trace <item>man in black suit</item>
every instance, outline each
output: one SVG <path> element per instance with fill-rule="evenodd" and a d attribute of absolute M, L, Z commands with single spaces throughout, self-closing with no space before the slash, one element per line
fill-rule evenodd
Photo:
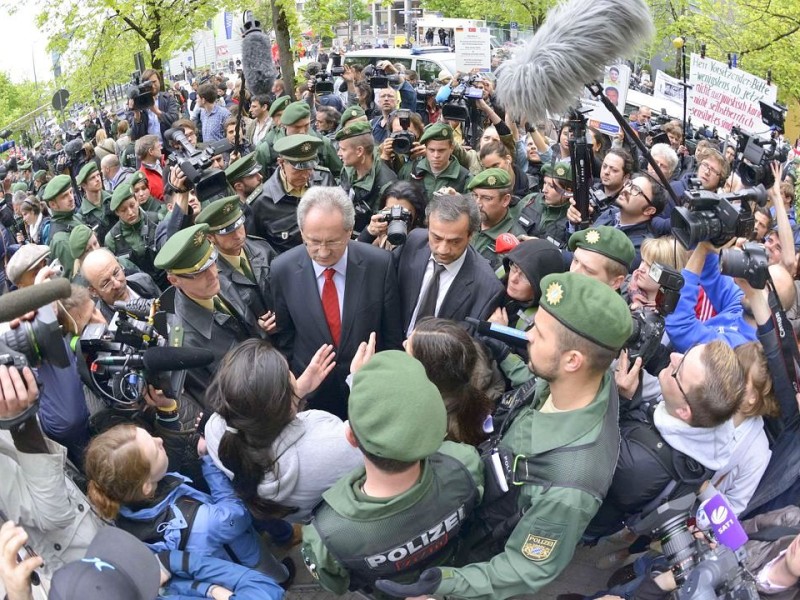
<path fill-rule="evenodd" d="M 474 201 L 451 190 L 439 190 L 426 207 L 428 229 L 416 229 L 408 235 L 407 242 L 394 251 L 397 263 L 404 332 L 409 335 L 418 321 L 429 315 L 461 322 L 466 316 L 485 320 L 500 302 L 504 288 L 486 259 L 476 252 L 469 244 L 471 237 L 480 227 L 479 211 Z"/>
<path fill-rule="evenodd" d="M 293 372 L 299 376 L 322 345 L 333 344 L 336 349 L 336 366 L 309 401 L 311 407 L 326 410 L 346 419 L 349 390 L 345 381 L 351 361 L 361 342 L 366 342 L 374 331 L 377 337 L 377 350 L 400 349 L 403 338 L 395 272 L 390 254 L 373 246 L 351 241 L 355 217 L 354 207 L 344 191 L 337 187 L 313 187 L 307 191 L 298 205 L 297 213 L 303 244 L 278 256 L 272 264 L 272 287 L 275 297 L 277 332 L 273 338 L 277 346 L 286 354 Z"/>

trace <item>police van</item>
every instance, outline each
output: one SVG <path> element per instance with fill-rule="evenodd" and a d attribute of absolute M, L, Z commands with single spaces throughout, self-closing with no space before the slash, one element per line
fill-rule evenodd
<path fill-rule="evenodd" d="M 436 80 L 443 71 L 447 75 L 452 76 L 456 71 L 456 55 L 448 50 L 446 46 L 434 46 L 429 48 L 413 48 L 409 49 L 397 48 L 378 48 L 352 51 L 347 53 L 344 60 L 345 64 L 357 64 L 362 66 L 375 65 L 380 61 L 387 60 L 394 64 L 399 63 L 416 72 L 420 80 L 430 83 Z"/>

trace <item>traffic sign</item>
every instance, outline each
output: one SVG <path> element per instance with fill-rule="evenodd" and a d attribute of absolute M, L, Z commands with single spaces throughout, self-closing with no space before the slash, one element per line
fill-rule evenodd
<path fill-rule="evenodd" d="M 52 101 L 52 105 L 55 110 L 62 111 L 65 109 L 69 100 L 70 94 L 67 89 L 59 89 L 54 95 Z"/>
<path fill-rule="evenodd" d="M 518 29 L 518 23 L 516 22 L 510 22 L 510 29 Z"/>

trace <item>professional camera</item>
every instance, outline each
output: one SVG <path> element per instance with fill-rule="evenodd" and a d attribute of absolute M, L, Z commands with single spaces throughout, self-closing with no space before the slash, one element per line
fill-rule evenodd
<path fill-rule="evenodd" d="M 481 77 L 477 75 L 471 75 L 469 76 L 463 76 L 458 79 L 458 84 L 451 91 L 450 97 L 442 106 L 442 118 L 446 120 L 455 120 L 465 122 L 470 121 L 470 108 L 474 106 L 474 102 L 483 98 L 484 90 L 475 85 L 481 81 Z"/>
<path fill-rule="evenodd" d="M 397 111 L 396 116 L 403 130 L 398 132 L 394 132 L 389 136 L 392 140 L 392 149 L 395 154 L 402 155 L 409 155 L 413 144 L 416 140 L 416 136 L 408 130 L 410 126 L 411 118 L 411 111 L 406 109 L 401 109 Z"/>
<path fill-rule="evenodd" d="M 66 169 L 71 169 L 80 155 L 83 151 L 83 141 L 78 137 L 67 142 L 62 150 L 50 152 L 46 155 L 46 159 L 50 162 L 55 163 L 55 169 L 57 172 Z"/>
<path fill-rule="evenodd" d="M 343 75 L 344 71 L 344 68 L 342 64 L 342 55 L 337 53 L 331 53 L 330 55 L 331 67 L 330 71 L 333 76 L 336 77 Z"/>
<path fill-rule="evenodd" d="M 412 216 L 410 212 L 402 206 L 394 206 L 390 208 L 382 211 L 378 214 L 382 215 L 381 221 L 388 223 L 387 235 L 387 239 L 390 244 L 397 246 L 405 243 L 407 238 L 408 230 L 408 226 L 412 220 Z"/>
<path fill-rule="evenodd" d="M 642 357 L 642 364 L 648 363 L 658 352 L 665 329 L 665 317 L 675 311 L 680 296 L 680 292 L 684 284 L 684 279 L 680 272 L 660 263 L 652 263 L 648 275 L 659 284 L 659 288 L 654 309 L 649 307 L 642 307 L 632 312 L 632 318 L 633 324 L 632 333 L 625 345 L 632 365 L 636 358 Z"/>
<path fill-rule="evenodd" d="M 743 249 L 733 248 L 723 249 L 720 254 L 720 272 L 724 275 L 745 279 L 753 289 L 765 289 L 769 276 L 769 264 L 765 249 L 761 244 L 754 242 L 746 242 Z"/>
<path fill-rule="evenodd" d="M 676 207 L 671 214 L 671 231 L 685 248 L 692 248 L 702 241 L 709 241 L 716 246 L 720 246 L 737 237 L 749 238 L 755 223 L 751 201 L 763 207 L 767 201 L 767 192 L 762 184 L 756 187 L 742 190 L 738 192 L 719 195 L 705 190 L 689 190 L 684 193 L 684 207 Z"/>
<path fill-rule="evenodd" d="M 677 588 L 671 596 L 678 600 L 710 600 L 715 598 L 730 600 L 755 600 L 759 598 L 753 577 L 740 565 L 736 553 L 721 543 L 712 549 L 706 542 L 695 538 L 688 526 L 696 500 L 695 494 L 691 493 L 664 503 L 634 526 L 633 531 L 638 534 L 649 534 L 660 540 L 663 552 L 674 576 Z"/>
<path fill-rule="evenodd" d="M 615 203 L 611 200 L 601 187 L 590 188 L 589 193 L 589 200 L 590 204 L 594 209 L 593 218 L 595 218 Z"/>
<path fill-rule="evenodd" d="M 389 87 L 391 85 L 400 85 L 401 81 L 399 75 L 395 74 L 387 75 L 383 68 L 374 67 L 371 71 L 368 71 L 369 75 L 367 77 L 369 84 L 372 89 L 381 89 Z"/>
<path fill-rule="evenodd" d="M 205 203 L 228 196 L 228 186 L 226 177 L 224 172 L 211 166 L 214 156 L 234 150 L 232 144 L 227 140 L 220 140 L 208 144 L 204 150 L 199 150 L 189 142 L 182 130 L 174 127 L 166 131 L 164 136 L 167 141 L 180 146 L 180 150 L 170 155 L 167 164 L 178 165 L 187 178 L 189 189 L 194 188 L 199 200 Z"/>
<path fill-rule="evenodd" d="M 132 75 L 131 81 L 127 91 L 128 98 L 133 100 L 133 110 L 147 110 L 153 107 L 155 103 L 155 99 L 153 95 L 153 83 L 149 80 L 141 82 L 141 72 L 135 71 Z"/>

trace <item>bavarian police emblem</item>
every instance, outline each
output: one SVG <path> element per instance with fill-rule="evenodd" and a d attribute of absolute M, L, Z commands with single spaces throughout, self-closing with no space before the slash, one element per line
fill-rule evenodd
<path fill-rule="evenodd" d="M 586 233 L 585 238 L 586 242 L 590 244 L 596 244 L 600 240 L 600 236 L 599 231 L 595 230 L 590 230 Z"/>
<path fill-rule="evenodd" d="M 487 179 L 487 183 L 490 185 L 495 185 L 497 181 L 496 177 L 495 176 L 491 176 Z"/>
<path fill-rule="evenodd" d="M 203 242 L 205 238 L 205 233 L 202 231 L 198 231 L 194 234 L 193 241 L 193 245 L 197 247 L 199 247 Z"/>
<path fill-rule="evenodd" d="M 553 282 L 547 288 L 545 296 L 548 303 L 552 306 L 557 306 L 563 298 L 564 292 L 563 288 L 561 284 L 557 282 Z"/>
<path fill-rule="evenodd" d="M 227 214 L 234 210 L 234 202 L 230 202 L 225 204 L 222 208 L 222 210 L 223 214 Z"/>
<path fill-rule="evenodd" d="M 557 544 L 557 540 L 540 536 L 529 534 L 526 539 L 521 549 L 521 553 L 528 559 L 535 562 L 540 562 L 546 560 L 552 553 Z"/>
<path fill-rule="evenodd" d="M 311 148 L 311 144 L 307 142 L 303 144 L 302 144 L 300 150 L 305 153 L 309 152 Z"/>

